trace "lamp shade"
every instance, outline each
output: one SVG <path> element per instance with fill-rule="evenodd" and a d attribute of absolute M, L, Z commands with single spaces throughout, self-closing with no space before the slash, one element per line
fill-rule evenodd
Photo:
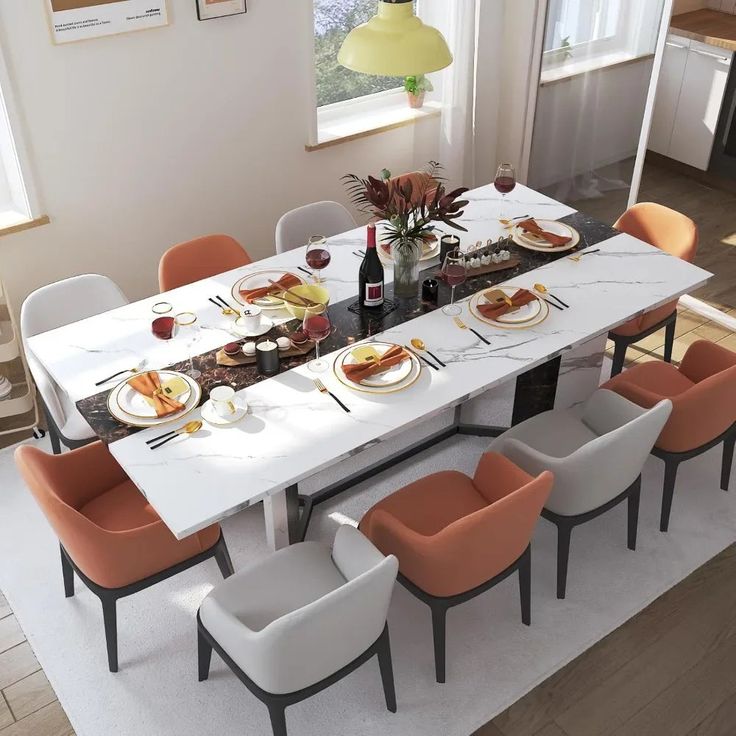
<path fill-rule="evenodd" d="M 345 39 L 338 55 L 339 63 L 351 70 L 368 74 L 386 76 L 413 76 L 437 71 L 451 65 L 453 58 L 444 36 L 436 29 L 426 25 L 414 14 L 412 1 L 403 1 L 394 3 L 381 0 L 378 4 L 378 13 L 368 22 L 352 30 Z"/>

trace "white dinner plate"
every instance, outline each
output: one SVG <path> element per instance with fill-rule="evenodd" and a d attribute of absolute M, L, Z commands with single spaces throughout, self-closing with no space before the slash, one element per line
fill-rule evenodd
<path fill-rule="evenodd" d="M 550 312 L 549 306 L 545 301 L 538 299 L 536 303 L 539 305 L 539 311 L 536 316 L 526 321 L 516 322 L 507 321 L 503 322 L 491 319 L 483 315 L 478 309 L 479 305 L 486 303 L 483 296 L 487 289 L 472 296 L 469 303 L 470 312 L 477 319 L 487 324 L 503 329 L 527 329 L 538 325 L 546 320 Z M 494 287 L 503 291 L 507 296 L 512 297 L 520 287 L 511 285 L 503 285 L 505 286 Z"/>
<path fill-rule="evenodd" d="M 520 246 L 533 251 L 552 253 L 559 253 L 571 250 L 579 244 L 580 240 L 580 235 L 578 231 L 571 227 L 563 223 L 552 220 L 535 219 L 540 227 L 551 233 L 565 237 L 570 237 L 571 241 L 565 245 L 556 247 L 551 245 L 544 239 L 525 232 L 519 224 L 512 229 L 512 237 L 515 243 Z"/>
<path fill-rule="evenodd" d="M 141 396 L 143 402 L 150 410 L 150 414 L 145 416 L 138 416 L 125 410 L 121 407 L 120 396 L 122 392 L 134 391 L 127 385 L 128 378 L 113 388 L 108 397 L 107 406 L 109 413 L 118 421 L 126 425 L 136 427 L 153 427 L 172 421 L 179 420 L 198 407 L 201 396 L 201 388 L 197 382 L 186 374 L 170 371 L 158 371 L 162 383 L 165 383 L 175 377 L 179 377 L 186 381 L 189 391 L 186 399 L 182 401 L 184 408 L 175 414 L 160 418 L 155 415 L 155 412 Z"/>
<path fill-rule="evenodd" d="M 356 383 L 347 378 L 342 369 L 343 363 L 351 363 L 355 361 L 351 354 L 357 346 L 353 345 L 342 351 L 337 357 L 334 363 L 333 368 L 335 375 L 342 384 L 356 391 L 378 395 L 389 394 L 401 391 L 413 385 L 421 375 L 422 365 L 413 353 L 409 353 L 409 360 L 403 362 L 400 367 L 406 374 L 401 380 L 394 382 L 392 378 L 390 383 L 385 383 L 381 385 L 372 385 L 366 382 Z M 367 344 L 374 347 L 382 354 L 392 347 L 392 343 L 384 343 L 376 342 Z M 381 377 L 390 375 L 394 369 L 383 374 L 379 374 L 368 379 L 373 383 L 373 379 L 381 379 Z"/>
<path fill-rule="evenodd" d="M 501 316 L 496 321 L 505 324 L 517 324 L 526 323 L 536 319 L 540 314 L 542 310 L 542 301 L 536 296 L 535 301 L 531 302 Z M 505 287 L 493 287 L 490 289 L 485 290 L 482 294 L 488 293 L 492 291 L 500 291 L 510 298 L 519 290 Z M 487 303 L 483 297 L 478 304 Z"/>
<path fill-rule="evenodd" d="M 405 360 L 400 364 L 392 367 L 386 371 L 367 378 L 360 382 L 360 385 L 369 387 L 384 388 L 393 387 L 405 380 L 411 372 L 412 366 L 410 360 Z M 370 347 L 374 347 L 379 356 L 383 355 L 393 346 L 389 344 L 375 344 Z M 359 362 L 353 354 L 349 353 L 341 365 L 353 365 Z"/>
<path fill-rule="evenodd" d="M 264 288 L 270 286 L 270 280 L 277 282 L 284 276 L 288 274 L 293 276 L 299 281 L 299 285 L 305 285 L 307 282 L 299 276 L 293 272 L 281 269 L 271 269 L 254 272 L 249 274 L 237 281 L 232 290 L 232 296 L 241 305 L 247 306 L 245 301 L 241 294 L 241 290 L 250 290 L 260 288 Z M 257 300 L 252 303 L 264 309 L 282 309 L 285 305 L 284 300 L 274 297 L 268 297 L 261 300 Z"/>

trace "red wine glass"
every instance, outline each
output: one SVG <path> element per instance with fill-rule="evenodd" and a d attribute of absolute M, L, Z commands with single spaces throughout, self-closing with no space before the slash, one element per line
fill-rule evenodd
<path fill-rule="evenodd" d="M 315 359 L 308 364 L 308 368 L 314 372 L 324 372 L 328 366 L 326 362 L 320 358 L 319 349 L 320 343 L 331 334 L 332 327 L 326 305 L 319 304 L 312 307 L 306 307 L 302 328 L 303 331 L 310 340 L 314 341 L 316 350 Z"/>
<path fill-rule="evenodd" d="M 495 188 L 502 196 L 502 212 L 500 218 L 502 221 L 506 219 L 506 196 L 514 190 L 516 186 L 516 175 L 514 167 L 510 164 L 506 163 L 502 163 L 498 168 L 494 182 Z"/>
<path fill-rule="evenodd" d="M 306 262 L 309 267 L 318 273 L 315 277 L 315 283 L 321 283 L 321 270 L 329 265 L 331 258 L 329 247 L 327 240 L 324 236 L 312 236 L 310 238 L 306 253 Z"/>
<path fill-rule="evenodd" d="M 451 286 L 451 301 L 449 305 L 444 306 L 442 310 L 446 315 L 455 316 L 461 314 L 462 308 L 455 304 L 455 288 L 466 281 L 467 277 L 467 273 L 464 255 L 457 250 L 447 254 L 442 270 L 446 283 Z"/>
<path fill-rule="evenodd" d="M 151 326 L 152 334 L 158 339 L 166 341 L 172 339 L 175 327 L 175 321 L 173 317 L 168 316 L 164 316 L 153 319 Z"/>

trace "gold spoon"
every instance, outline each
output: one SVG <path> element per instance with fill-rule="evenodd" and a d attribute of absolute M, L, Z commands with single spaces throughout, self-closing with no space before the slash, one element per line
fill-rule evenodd
<path fill-rule="evenodd" d="M 535 283 L 533 289 L 541 294 L 546 295 L 560 303 L 564 308 L 569 308 L 569 305 L 557 297 L 550 293 L 546 286 L 540 283 Z"/>
<path fill-rule="evenodd" d="M 203 421 L 195 420 L 197 421 L 190 421 L 180 428 L 171 432 L 171 436 L 167 437 L 164 435 L 147 442 L 152 449 L 157 449 L 171 441 L 179 435 L 185 434 L 190 436 L 200 431 L 203 426 Z M 157 444 L 152 444 L 158 440 L 163 440 Z"/>
<path fill-rule="evenodd" d="M 410 341 L 411 345 L 416 349 L 421 352 L 425 352 L 434 359 L 437 363 L 443 367 L 447 367 L 445 363 L 442 361 L 435 355 L 426 348 L 426 344 L 419 338 L 412 338 Z"/>

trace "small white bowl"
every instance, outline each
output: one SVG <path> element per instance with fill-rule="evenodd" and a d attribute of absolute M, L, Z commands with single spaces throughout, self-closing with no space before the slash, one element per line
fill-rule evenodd
<path fill-rule="evenodd" d="M 284 352 L 288 351 L 292 345 L 291 341 L 288 337 L 282 336 L 277 338 L 276 342 L 278 346 L 279 351 Z"/>
<path fill-rule="evenodd" d="M 255 356 L 256 352 L 256 342 L 246 342 L 242 347 L 242 351 L 244 355 L 251 357 Z"/>

